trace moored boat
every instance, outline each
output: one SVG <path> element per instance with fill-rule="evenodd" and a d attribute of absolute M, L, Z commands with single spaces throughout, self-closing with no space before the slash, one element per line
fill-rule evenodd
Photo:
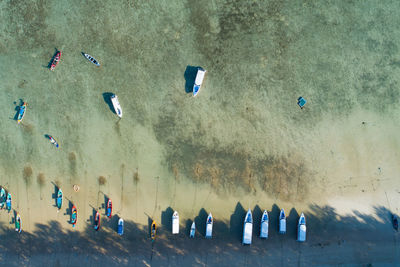
<path fill-rule="evenodd" d="M 63 194 L 61 188 L 58 188 L 57 197 L 57 205 L 58 211 L 61 209 L 62 205 L 63 198 Z"/>
<path fill-rule="evenodd" d="M 302 212 L 298 222 L 298 230 L 297 241 L 301 242 L 305 242 L 306 240 L 306 222 L 305 217 L 303 213 Z"/>
<path fill-rule="evenodd" d="M 252 242 L 252 236 L 253 220 L 251 210 L 249 209 L 245 216 L 243 234 L 243 239 L 242 244 L 245 245 L 250 245 Z"/>
<path fill-rule="evenodd" d="M 196 96 L 201 88 L 206 72 L 207 71 L 200 67 L 199 67 L 197 71 L 197 72 L 193 88 L 193 96 Z"/>
<path fill-rule="evenodd" d="M 57 51 L 54 57 L 53 58 L 53 59 L 50 66 L 50 70 L 54 70 L 58 63 L 59 63 L 61 56 L 61 51 Z"/>
<path fill-rule="evenodd" d="M 88 60 L 97 66 L 100 66 L 100 63 L 94 58 L 90 55 L 86 53 L 82 53 Z"/>
<path fill-rule="evenodd" d="M 279 219 L 279 233 L 281 234 L 285 234 L 286 232 L 286 216 L 284 210 L 285 209 L 281 209 Z"/>
<path fill-rule="evenodd" d="M 268 238 L 268 234 L 269 222 L 268 214 L 267 210 L 264 210 L 261 220 L 260 238 Z"/>
<path fill-rule="evenodd" d="M 154 241 L 156 237 L 156 232 L 157 226 L 155 221 L 153 219 L 151 226 L 151 237 L 152 241 Z"/>
<path fill-rule="evenodd" d="M 172 234 L 179 234 L 179 215 L 177 211 L 174 211 L 173 215 L 172 216 Z"/>
<path fill-rule="evenodd" d="M 195 234 L 196 228 L 194 220 L 191 226 L 190 233 L 190 238 L 194 238 L 195 236 Z"/>
<path fill-rule="evenodd" d="M 122 109 L 119 102 L 117 95 L 113 94 L 111 97 L 111 101 L 113 105 L 115 112 L 121 119 L 122 117 Z"/>
<path fill-rule="evenodd" d="M 206 225 L 206 233 L 205 237 L 208 238 L 212 238 L 212 234 L 213 222 L 213 218 L 211 213 L 210 212 L 207 218 Z"/>
<path fill-rule="evenodd" d="M 1 186 L 0 195 L 0 207 L 2 210 L 6 202 L 6 193 L 4 188 L 2 187 Z"/>
<path fill-rule="evenodd" d="M 49 134 L 48 137 L 51 143 L 57 147 L 58 149 L 59 145 L 58 142 L 51 136 Z"/>
<path fill-rule="evenodd" d="M 11 211 L 12 205 L 12 200 L 11 195 L 9 192 L 7 195 L 6 204 L 6 208 L 8 211 L 9 212 Z"/>
<path fill-rule="evenodd" d="M 107 204 L 106 216 L 109 218 L 111 218 L 112 214 L 112 203 L 111 199 L 108 199 Z"/>
<path fill-rule="evenodd" d="M 22 229 L 22 224 L 21 226 L 22 221 L 20 216 L 18 212 L 15 219 L 15 230 L 19 233 L 20 233 Z"/>
<path fill-rule="evenodd" d="M 77 209 L 75 205 L 74 204 L 71 210 L 71 223 L 73 227 L 75 227 L 77 220 Z"/>
<path fill-rule="evenodd" d="M 397 231 L 398 231 L 399 225 L 398 219 L 396 215 L 394 214 L 392 214 L 392 220 L 393 228 Z"/>
<path fill-rule="evenodd" d="M 99 230 L 100 226 L 100 214 L 97 210 L 96 213 L 94 217 L 94 228 L 97 232 Z"/>
<path fill-rule="evenodd" d="M 124 222 L 122 218 L 120 218 L 118 222 L 118 224 L 117 233 L 122 236 L 124 231 Z"/>
<path fill-rule="evenodd" d="M 27 106 L 27 104 L 28 103 L 24 102 L 23 103 L 19 110 L 17 121 L 18 125 L 21 122 L 25 114 Z"/>

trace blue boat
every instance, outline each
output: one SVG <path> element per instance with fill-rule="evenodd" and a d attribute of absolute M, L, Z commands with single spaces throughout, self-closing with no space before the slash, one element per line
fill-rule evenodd
<path fill-rule="evenodd" d="M 11 202 L 12 200 L 11 195 L 9 192 L 7 195 L 6 205 L 6 209 L 10 212 L 12 207 L 12 202 Z"/>
<path fill-rule="evenodd" d="M 122 218 L 120 218 L 118 222 L 118 225 L 117 232 L 119 235 L 123 235 L 124 229 L 124 222 Z"/>
<path fill-rule="evenodd" d="M 197 71 L 197 72 L 193 88 L 193 96 L 196 96 L 200 90 L 202 84 L 206 73 L 206 69 L 205 71 L 204 69 L 199 67 Z"/>
<path fill-rule="evenodd" d="M 4 207 L 6 200 L 6 193 L 4 188 L 2 187 L 0 191 L 0 208 L 2 209 Z"/>
<path fill-rule="evenodd" d="M 27 103 L 25 102 L 22 103 L 24 104 L 20 107 L 18 115 L 17 121 L 18 125 L 22 120 L 24 116 L 26 111 Z"/>
<path fill-rule="evenodd" d="M 60 210 L 62 206 L 63 194 L 61 189 L 59 187 L 57 194 L 57 206 L 58 210 Z"/>

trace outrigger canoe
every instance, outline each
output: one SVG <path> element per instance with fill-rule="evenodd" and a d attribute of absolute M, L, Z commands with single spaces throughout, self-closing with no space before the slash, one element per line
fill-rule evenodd
<path fill-rule="evenodd" d="M 112 214 L 112 203 L 111 199 L 108 199 L 107 204 L 106 216 L 109 218 L 111 218 Z"/>
<path fill-rule="evenodd" d="M 122 218 L 120 218 L 118 222 L 118 224 L 117 233 L 122 236 L 124 231 L 124 222 Z"/>
<path fill-rule="evenodd" d="M 61 51 L 57 51 L 51 63 L 50 70 L 54 70 L 58 63 L 59 63 L 61 56 Z"/>
<path fill-rule="evenodd" d="M 22 228 L 21 223 L 22 223 L 20 215 L 17 213 L 15 221 L 15 230 L 19 233 L 21 232 Z"/>
<path fill-rule="evenodd" d="M 90 55 L 85 53 L 82 54 L 91 62 L 97 66 L 100 66 L 100 63 L 94 58 Z"/>
<path fill-rule="evenodd" d="M 195 233 L 196 229 L 195 222 L 193 222 L 191 226 L 190 233 L 190 238 L 194 238 L 195 237 Z"/>
<path fill-rule="evenodd" d="M 73 227 L 75 227 L 77 220 L 77 209 L 74 204 L 71 211 L 71 223 Z"/>
<path fill-rule="evenodd" d="M 153 219 L 153 221 L 151 225 L 151 237 L 152 241 L 154 241 L 156 237 L 156 230 L 157 228 L 156 223 Z"/>
<path fill-rule="evenodd" d="M 115 111 L 117 115 L 121 118 L 122 118 L 122 109 L 118 100 L 118 98 L 114 93 L 111 97 L 111 101 L 113 105 Z"/>
<path fill-rule="evenodd" d="M 59 145 L 58 142 L 51 136 L 49 134 L 48 137 L 51 143 L 57 147 L 58 149 Z"/>
<path fill-rule="evenodd" d="M 6 193 L 4 188 L 2 187 L 0 191 L 0 207 L 2 210 L 4 206 L 6 201 Z"/>
<path fill-rule="evenodd" d="M 99 230 L 100 226 L 100 213 L 97 211 L 94 218 L 94 228 L 97 232 Z"/>
<path fill-rule="evenodd" d="M 22 103 L 24 104 L 20 107 L 17 120 L 18 124 L 21 122 L 24 116 L 26 111 L 27 103 L 25 102 Z"/>
<path fill-rule="evenodd" d="M 12 205 L 12 200 L 11 195 L 9 192 L 7 195 L 6 204 L 6 208 L 8 211 L 9 212 L 11 211 Z"/>
<path fill-rule="evenodd" d="M 63 196 L 63 194 L 61 188 L 59 188 L 57 194 L 57 198 L 56 202 L 58 210 L 60 210 L 62 206 Z"/>

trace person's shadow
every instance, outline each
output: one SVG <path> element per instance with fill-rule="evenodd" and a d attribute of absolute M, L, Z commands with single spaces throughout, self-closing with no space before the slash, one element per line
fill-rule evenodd
<path fill-rule="evenodd" d="M 193 88 L 195 80 L 199 67 L 191 66 L 188 65 L 186 68 L 184 75 L 185 81 L 185 92 L 188 93 L 193 93 Z"/>

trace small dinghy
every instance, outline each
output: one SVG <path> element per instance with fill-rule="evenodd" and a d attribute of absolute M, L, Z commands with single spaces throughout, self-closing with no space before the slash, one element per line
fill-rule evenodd
<path fill-rule="evenodd" d="M 75 205 L 73 205 L 71 212 L 71 223 L 73 227 L 75 227 L 77 220 L 77 209 Z"/>
<path fill-rule="evenodd" d="M 252 234 L 253 220 L 251 211 L 250 208 L 246 214 L 244 222 L 243 239 L 242 243 L 244 244 L 242 245 L 250 245 L 252 242 Z"/>
<path fill-rule="evenodd" d="M 112 203 L 111 199 L 108 199 L 107 204 L 106 216 L 109 218 L 111 218 L 112 214 Z"/>
<path fill-rule="evenodd" d="M 12 200 L 11 195 L 9 192 L 7 195 L 6 204 L 6 208 L 8 211 L 9 212 L 11 211 L 12 205 Z"/>
<path fill-rule="evenodd" d="M 22 228 L 21 221 L 22 223 L 20 215 L 17 213 L 15 221 L 15 232 L 16 230 L 19 234 L 21 232 Z"/>
<path fill-rule="evenodd" d="M 179 234 L 179 215 L 177 211 L 174 211 L 173 215 L 172 216 L 172 234 Z"/>
<path fill-rule="evenodd" d="M 285 234 L 286 232 L 286 216 L 284 210 L 285 209 L 281 209 L 279 219 L 279 233 L 281 234 Z"/>
<path fill-rule="evenodd" d="M 261 219 L 261 225 L 260 234 L 260 238 L 264 238 L 267 239 L 268 237 L 268 232 L 269 222 L 267 209 L 266 211 L 265 209 Z"/>
<path fill-rule="evenodd" d="M 212 238 L 212 234 L 213 222 L 213 218 L 211 213 L 210 212 L 207 218 L 206 225 L 206 233 L 205 237 L 208 238 Z"/>
<path fill-rule="evenodd" d="M 4 188 L 2 187 L 0 191 L 0 208 L 3 209 L 6 202 L 6 193 Z"/>
<path fill-rule="evenodd" d="M 100 63 L 94 58 L 90 55 L 85 53 L 82 53 L 88 60 L 97 66 L 100 66 Z"/>
<path fill-rule="evenodd" d="M 57 51 L 54 57 L 53 58 L 53 59 L 50 66 L 50 70 L 54 70 L 58 63 L 59 63 L 61 56 L 61 51 Z"/>
<path fill-rule="evenodd" d="M 199 67 L 197 71 L 197 72 L 193 88 L 193 96 L 196 96 L 201 88 L 206 72 L 204 69 Z"/>
<path fill-rule="evenodd" d="M 154 241 L 156 237 L 156 232 L 157 226 L 155 221 L 153 219 L 151 226 L 151 237 L 152 241 Z"/>
<path fill-rule="evenodd" d="M 23 103 L 19 110 L 17 121 L 18 125 L 21 122 L 25 114 L 27 106 L 27 104 L 28 103 L 24 102 Z"/>
<path fill-rule="evenodd" d="M 303 213 L 302 212 L 298 222 L 298 230 L 297 241 L 301 242 L 305 242 L 306 240 L 306 222 L 305 217 Z"/>
<path fill-rule="evenodd" d="M 59 188 L 57 194 L 57 198 L 56 202 L 58 210 L 58 212 L 61 208 L 62 207 L 63 195 L 61 188 Z"/>
<path fill-rule="evenodd" d="M 51 136 L 49 134 L 48 137 L 51 143 L 57 147 L 58 149 L 59 145 L 58 142 Z"/>
<path fill-rule="evenodd" d="M 122 218 L 120 218 L 118 222 L 118 224 L 117 233 L 122 236 L 124 231 L 124 222 Z"/>
<path fill-rule="evenodd" d="M 100 214 L 97 210 L 96 213 L 94 217 L 94 228 L 97 232 L 99 230 L 100 226 Z"/>
<path fill-rule="evenodd" d="M 194 220 L 191 226 L 190 233 L 190 238 L 194 238 L 195 236 L 195 234 L 196 228 Z"/>
<path fill-rule="evenodd" d="M 121 118 L 122 118 L 122 109 L 119 102 L 118 98 L 114 93 L 111 97 L 111 101 L 113 105 L 115 111 L 117 115 Z"/>
<path fill-rule="evenodd" d="M 399 225 L 397 216 L 394 214 L 392 214 L 392 218 L 393 228 L 397 231 L 398 231 Z"/>

